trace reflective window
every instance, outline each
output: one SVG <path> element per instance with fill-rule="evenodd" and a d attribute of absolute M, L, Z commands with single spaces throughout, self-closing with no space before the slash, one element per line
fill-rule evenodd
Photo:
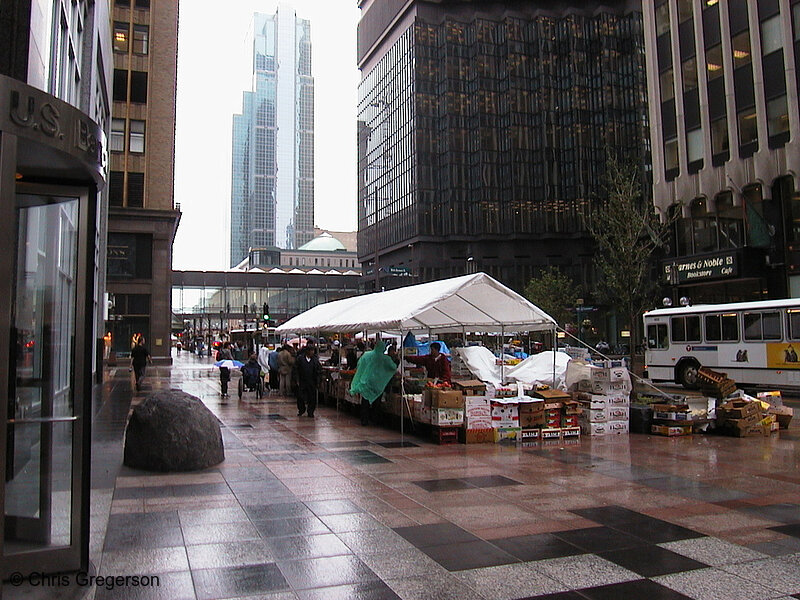
<path fill-rule="evenodd" d="M 700 128 L 687 132 L 686 136 L 687 142 L 687 159 L 689 163 L 695 162 L 703 159 L 703 132 L 701 128 Z"/>
<path fill-rule="evenodd" d="M 656 35 L 658 36 L 669 31 L 670 29 L 669 2 L 665 1 L 660 5 L 655 8 Z"/>
<path fill-rule="evenodd" d="M 676 137 L 669 140 L 665 140 L 665 168 L 667 171 L 679 168 L 678 146 L 678 141 Z"/>
<path fill-rule="evenodd" d="M 114 22 L 113 39 L 113 47 L 115 51 L 122 52 L 127 52 L 129 47 L 129 28 L 128 23 L 122 22 Z"/>
<path fill-rule="evenodd" d="M 116 152 L 123 152 L 125 149 L 125 119 L 112 118 L 111 123 L 109 146 L 110 150 Z"/>
<path fill-rule="evenodd" d="M 674 98 L 674 73 L 671 67 L 660 74 L 660 92 L 662 103 L 673 98 Z"/>
<path fill-rule="evenodd" d="M 648 325 L 647 334 L 647 340 L 648 348 L 653 349 L 665 349 L 669 347 L 669 342 L 667 332 L 667 324 L 653 324 Z"/>
<path fill-rule="evenodd" d="M 716 214 L 708 212 L 707 201 L 703 198 L 697 198 L 692 203 L 690 208 L 691 212 L 693 232 L 694 252 L 698 253 L 711 252 L 716 251 L 718 247 L 717 240 L 717 229 Z"/>
<path fill-rule="evenodd" d="M 698 84 L 697 61 L 696 57 L 692 57 L 682 62 L 683 91 L 686 92 L 697 88 Z"/>
<path fill-rule="evenodd" d="M 761 35 L 762 55 L 766 55 L 783 48 L 783 38 L 782 25 L 780 15 L 777 15 L 761 22 Z"/>
<path fill-rule="evenodd" d="M 738 319 L 736 313 L 731 314 L 709 315 L 705 316 L 705 335 L 707 341 L 739 341 L 739 336 Z"/>
<path fill-rule="evenodd" d="M 678 21 L 681 23 L 691 18 L 692 16 L 692 0 L 677 0 L 678 12 Z"/>
<path fill-rule="evenodd" d="M 783 95 L 768 101 L 767 102 L 767 113 L 768 135 L 771 137 L 789 131 L 789 120 L 787 100 L 787 96 Z"/>
<path fill-rule="evenodd" d="M 782 337 L 781 332 L 780 313 L 776 312 L 770 312 L 766 313 L 743 313 L 744 333 L 744 339 L 749 341 L 772 340 L 778 340 Z"/>
<path fill-rule="evenodd" d="M 716 197 L 716 208 L 717 218 L 719 225 L 719 240 L 721 249 L 732 249 L 741 247 L 743 244 L 743 235 L 744 227 L 742 206 L 733 206 L 733 193 L 725 192 Z"/>
<path fill-rule="evenodd" d="M 728 125 L 726 116 L 713 121 L 710 123 L 711 131 L 712 153 L 713 155 L 717 155 L 725 153 L 729 151 L 729 144 Z"/>
<path fill-rule="evenodd" d="M 800 309 L 787 309 L 787 331 L 790 340 L 800 340 Z"/>
<path fill-rule="evenodd" d="M 133 30 L 133 54 L 147 55 L 149 51 L 149 27 L 146 25 L 135 24 Z"/>
<path fill-rule="evenodd" d="M 744 145 L 758 141 L 756 110 L 754 106 L 740 111 L 738 115 L 739 135 L 739 141 L 740 145 Z"/>
<path fill-rule="evenodd" d="M 148 72 L 132 71 L 130 79 L 130 101 L 133 103 L 147 103 L 147 92 Z"/>
<path fill-rule="evenodd" d="M 718 78 L 724 76 L 724 66 L 721 43 L 714 46 L 706 50 L 706 57 L 707 79 L 710 81 Z"/>
<path fill-rule="evenodd" d="M 677 342 L 683 342 L 690 341 L 697 342 L 701 341 L 700 332 L 700 316 L 687 316 L 685 317 L 671 317 L 670 322 L 672 337 L 672 341 Z"/>
<path fill-rule="evenodd" d="M 732 47 L 734 68 L 751 63 L 752 58 L 751 53 L 750 36 L 749 31 L 744 31 L 732 38 Z"/>
<path fill-rule="evenodd" d="M 130 120 L 130 135 L 129 150 L 133 153 L 143 153 L 145 150 L 145 121 L 141 120 Z"/>

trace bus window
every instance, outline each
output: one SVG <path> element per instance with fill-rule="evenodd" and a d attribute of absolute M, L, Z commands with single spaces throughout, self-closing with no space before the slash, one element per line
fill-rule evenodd
<path fill-rule="evenodd" d="M 647 331 L 648 349 L 664 349 L 668 348 L 668 341 L 667 328 L 666 324 L 656 324 L 652 325 L 648 325 Z"/>
<path fill-rule="evenodd" d="M 790 340 L 800 340 L 800 309 L 789 309 L 787 312 L 787 330 Z"/>
<path fill-rule="evenodd" d="M 781 339 L 781 329 L 779 312 L 771 312 L 769 313 L 744 313 L 743 317 L 745 330 L 744 333 L 745 340 L 777 340 Z"/>
<path fill-rule="evenodd" d="M 736 314 L 725 314 L 723 315 L 707 315 L 705 318 L 705 332 L 707 341 L 738 341 L 739 337 L 737 318 Z"/>
<path fill-rule="evenodd" d="M 695 341 L 699 342 L 701 340 L 700 333 L 700 320 L 699 316 L 688 316 L 684 317 L 671 317 L 672 341 L 676 342 Z"/>

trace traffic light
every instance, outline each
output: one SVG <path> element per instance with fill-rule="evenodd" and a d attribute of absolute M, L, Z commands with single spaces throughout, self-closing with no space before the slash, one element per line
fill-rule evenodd
<path fill-rule="evenodd" d="M 266 303 L 264 303 L 262 309 L 263 307 L 263 320 L 268 323 L 270 319 L 269 310 L 269 305 Z"/>

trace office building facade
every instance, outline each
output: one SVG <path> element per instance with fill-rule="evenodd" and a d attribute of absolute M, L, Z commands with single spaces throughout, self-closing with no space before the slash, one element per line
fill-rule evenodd
<path fill-rule="evenodd" d="M 107 270 L 108 316 L 105 334 L 106 356 L 112 361 L 129 356 L 134 339 L 143 336 L 155 362 L 170 363 L 171 301 L 171 276 L 172 248 L 181 213 L 173 198 L 178 7 L 177 2 L 152 2 L 148 0 L 114 0 L 112 13 L 113 55 L 114 62 L 112 116 L 109 136 L 110 164 Z"/>
<path fill-rule="evenodd" d="M 790 0 L 658 0 L 643 3 L 653 156 L 653 192 L 656 208 L 675 219 L 669 255 L 660 266 L 664 282 L 672 285 L 675 298 L 685 296 L 698 303 L 800 296 L 800 197 L 797 178 L 800 167 L 800 109 L 797 96 L 800 83 L 796 69 L 800 47 L 800 3 Z"/>
<path fill-rule="evenodd" d="M 0 266 L 0 347 L 7 349 L 0 368 L 0 386 L 8 396 L 0 405 L 0 462 L 5 469 L 0 488 L 0 549 L 0 579 L 7 580 L 12 573 L 56 573 L 88 568 L 89 558 L 90 424 L 95 351 L 103 286 L 107 160 L 104 129 L 109 126 L 110 108 L 111 57 L 108 3 L 102 0 L 20 0 L 0 3 L 0 228 L 6 255 Z M 3 585 L 8 596 L 24 597 L 32 590 Z"/>
<path fill-rule="evenodd" d="M 362 72 L 358 114 L 358 250 L 368 291 L 484 270 L 519 291 L 548 264 L 561 267 L 577 282 L 593 288 L 592 243 L 584 225 L 596 203 L 602 201 L 607 149 L 640 168 L 646 188 L 645 166 L 649 161 L 642 19 L 638 3 L 426 2 L 397 3 L 386 0 L 363 0 L 358 33 L 358 63 Z"/>
<path fill-rule="evenodd" d="M 313 239 L 314 193 L 313 189 L 314 121 L 314 89 L 311 74 L 311 41 L 309 21 L 298 18 L 293 9 L 280 4 L 275 15 L 255 14 L 253 24 L 253 91 L 244 92 L 242 114 L 233 116 L 230 263 L 232 267 L 247 258 L 250 247 L 296 248 Z"/>

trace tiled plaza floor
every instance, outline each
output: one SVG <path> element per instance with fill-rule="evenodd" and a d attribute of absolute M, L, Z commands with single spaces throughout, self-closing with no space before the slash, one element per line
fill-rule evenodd
<path fill-rule="evenodd" d="M 215 599 L 219 598 L 314 599 L 584 599 L 711 600 L 800 598 L 800 430 L 796 427 L 768 438 L 749 439 L 703 436 L 676 439 L 639 435 L 526 448 L 492 445 L 436 445 L 410 434 L 401 445 L 399 432 L 379 427 L 361 427 L 357 417 L 322 405 L 313 419 L 298 417 L 292 401 L 272 396 L 259 403 L 220 399 L 216 374 L 208 362 L 183 354 L 171 368 L 152 368 L 141 393 L 132 392 L 127 368 L 111 372 L 95 410 L 91 558 L 100 575 L 159 575 L 160 587 L 101 589 L 94 596 L 99 600 L 115 598 Z M 177 388 L 200 397 L 222 422 L 227 459 L 215 468 L 184 474 L 143 473 L 121 466 L 121 438 L 129 405 L 157 389 Z"/>

